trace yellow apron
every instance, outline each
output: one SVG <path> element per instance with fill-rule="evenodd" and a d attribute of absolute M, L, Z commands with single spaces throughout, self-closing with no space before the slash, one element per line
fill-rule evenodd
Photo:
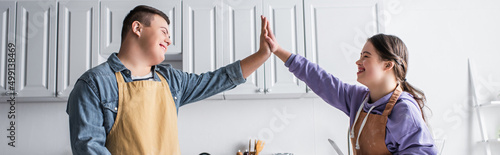
<path fill-rule="evenodd" d="M 180 155 L 180 150 L 178 138 L 177 119 L 177 114 L 176 107 L 167 82 L 162 76 L 157 74 L 160 78 L 162 82 L 144 80 L 144 81 L 125 82 L 120 72 L 115 72 L 119 91 L 119 98 L 117 114 L 115 121 L 107 137 L 105 146 L 113 155 L 122 155 L 126 154 L 133 155 Z"/>

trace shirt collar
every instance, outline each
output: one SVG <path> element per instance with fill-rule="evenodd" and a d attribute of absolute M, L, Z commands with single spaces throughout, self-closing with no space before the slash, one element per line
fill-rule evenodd
<path fill-rule="evenodd" d="M 131 74 L 129 69 L 127 69 L 117 56 L 118 53 L 113 53 L 108 57 L 107 61 L 111 68 L 113 72 L 122 72 L 126 77 L 131 78 Z M 158 66 L 157 68 L 157 65 L 153 65 L 155 66 L 152 66 L 153 70 L 156 72 L 160 70 Z M 157 74 L 153 74 L 155 81 L 159 81 L 160 80 Z"/>
<path fill-rule="evenodd" d="M 117 56 L 117 53 L 113 53 L 109 56 L 107 61 L 114 73 L 115 72 L 121 72 L 125 70 L 128 70 L 123 64 Z"/>

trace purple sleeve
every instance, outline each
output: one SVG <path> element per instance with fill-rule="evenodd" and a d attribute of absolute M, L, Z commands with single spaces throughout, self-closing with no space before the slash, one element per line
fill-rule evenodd
<path fill-rule="evenodd" d="M 395 155 L 402 154 L 427 154 L 432 155 L 437 154 L 437 150 L 434 145 L 434 141 L 430 132 L 426 124 L 422 118 L 420 110 L 414 102 L 406 99 L 398 101 L 398 102 L 393 109 L 392 113 L 389 117 L 387 125 L 387 128 L 389 136 L 398 144 L 388 147 Z"/>
<path fill-rule="evenodd" d="M 285 64 L 294 75 L 298 78 L 306 83 L 308 87 L 326 102 L 331 105 L 339 109 L 349 116 L 351 107 L 349 103 L 351 102 L 352 97 L 355 93 L 360 91 L 364 87 L 359 87 L 355 85 L 344 83 L 337 78 L 323 70 L 320 66 L 307 60 L 307 59 L 299 55 L 292 54 L 286 62 Z"/>

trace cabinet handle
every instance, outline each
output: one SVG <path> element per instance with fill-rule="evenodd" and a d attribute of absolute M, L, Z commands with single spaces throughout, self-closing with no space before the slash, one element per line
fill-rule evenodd
<path fill-rule="evenodd" d="M 17 95 L 19 93 L 17 92 L 6 92 L 5 95 Z"/>
<path fill-rule="evenodd" d="M 258 93 L 262 93 L 264 90 L 261 88 L 260 88 L 255 91 Z"/>
<path fill-rule="evenodd" d="M 307 92 L 311 92 L 312 91 L 308 86 L 307 91 Z"/>
<path fill-rule="evenodd" d="M 59 96 L 63 95 L 63 94 L 60 90 L 58 93 L 57 91 L 57 96 Z"/>
<path fill-rule="evenodd" d="M 271 91 L 271 89 L 267 88 L 263 91 L 266 93 L 270 93 Z"/>

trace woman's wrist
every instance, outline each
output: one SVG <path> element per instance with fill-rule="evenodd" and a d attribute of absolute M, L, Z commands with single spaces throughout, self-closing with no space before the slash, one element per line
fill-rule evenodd
<path fill-rule="evenodd" d="M 274 54 L 280 58 L 283 62 L 286 62 L 287 60 L 291 55 L 291 53 L 280 47 L 279 49 L 274 52 Z"/>

